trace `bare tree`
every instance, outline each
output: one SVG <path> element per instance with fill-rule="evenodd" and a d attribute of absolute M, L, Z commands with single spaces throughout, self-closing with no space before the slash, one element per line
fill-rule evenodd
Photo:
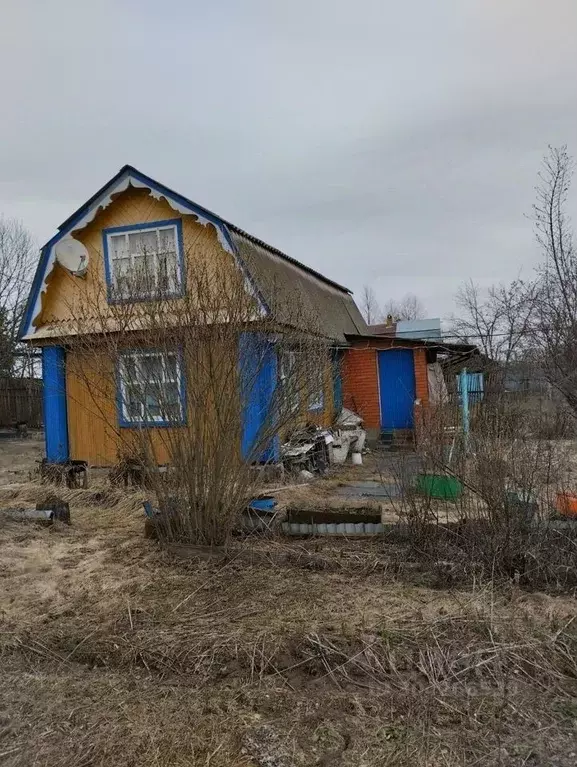
<path fill-rule="evenodd" d="M 459 288 L 455 300 L 461 312 L 458 316 L 452 316 L 452 334 L 464 341 L 470 341 L 478 345 L 484 355 L 490 360 L 506 365 L 525 352 L 530 345 L 530 334 L 535 305 L 534 287 L 518 279 L 508 284 L 493 285 L 485 292 L 472 281 L 466 282 Z"/>
<path fill-rule="evenodd" d="M 534 336 L 542 356 L 544 371 L 549 381 L 565 398 L 573 412 L 577 412 L 577 253 L 575 249 L 572 225 L 566 210 L 568 195 L 574 167 L 573 160 L 564 146 L 559 148 L 551 147 L 544 159 L 537 186 L 534 213 L 537 240 L 544 257 L 537 271 L 536 292 L 536 320 L 534 324 Z"/>
<path fill-rule="evenodd" d="M 412 320 L 423 319 L 425 315 L 425 309 L 420 299 L 415 294 L 407 293 L 404 297 L 399 300 L 390 299 L 385 305 L 381 313 L 381 319 L 384 320 L 390 315 L 395 321 L 400 320 Z"/>
<path fill-rule="evenodd" d="M 17 345 L 17 336 L 31 282 L 34 264 L 36 259 L 35 246 L 32 237 L 19 220 L 0 217 L 0 369 L 5 373 L 14 373 L 14 356 Z"/>
<path fill-rule="evenodd" d="M 374 324 L 380 320 L 382 313 L 375 293 L 373 289 L 370 285 L 366 284 L 363 287 L 361 297 L 361 311 L 368 325 Z"/>

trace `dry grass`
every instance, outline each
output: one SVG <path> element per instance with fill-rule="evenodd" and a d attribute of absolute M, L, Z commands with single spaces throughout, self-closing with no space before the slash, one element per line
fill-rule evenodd
<path fill-rule="evenodd" d="M 73 527 L 40 528 L 0 518 L 2 634 L 0 648 L 0 760 L 8 766 L 108 767 L 205 765 L 209 767 L 278 767 L 403 765 L 456 767 L 462 765 L 573 765 L 577 758 L 577 624 L 573 597 L 522 593 L 515 588 L 438 591 L 403 579 L 378 548 L 344 542 L 283 545 L 277 542 L 258 544 L 263 562 L 253 567 L 234 554 L 224 563 L 176 560 L 142 537 L 141 494 L 101 488 L 62 492 L 71 501 Z M 0 506 L 12 506 L 40 500 L 46 489 L 31 483 L 0 488 Z"/>

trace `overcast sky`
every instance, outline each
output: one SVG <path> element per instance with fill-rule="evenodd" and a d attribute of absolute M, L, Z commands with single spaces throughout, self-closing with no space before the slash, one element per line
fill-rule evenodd
<path fill-rule="evenodd" d="M 529 219 L 537 170 L 548 143 L 565 144 L 577 155 L 577 0 L 274 0 L 173 0 L 169 3 L 145 0 L 3 0 L 0 28 L 0 213 L 21 218 L 41 244 L 52 235 L 60 223 L 126 162 L 356 291 L 369 282 L 383 301 L 414 291 L 423 301 L 429 316 L 448 316 L 458 284 L 469 277 L 484 284 L 530 273 L 537 256 Z"/>

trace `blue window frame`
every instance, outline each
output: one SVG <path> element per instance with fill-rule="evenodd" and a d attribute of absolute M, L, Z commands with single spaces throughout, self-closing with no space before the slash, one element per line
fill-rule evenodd
<path fill-rule="evenodd" d="M 312 377 L 311 389 L 308 401 L 308 411 L 322 411 L 324 408 L 324 370 L 320 367 Z"/>
<path fill-rule="evenodd" d="M 161 221 L 109 228 L 102 230 L 106 281 L 109 302 L 138 301 L 178 297 L 184 295 L 184 265 L 182 227 L 182 219 L 170 219 Z"/>
<path fill-rule="evenodd" d="M 131 349 L 119 355 L 117 370 L 117 402 L 119 422 L 120 427 L 159 426 L 178 426 L 186 423 L 186 397 L 182 355 L 179 351 L 161 351 L 154 349 Z"/>
<path fill-rule="evenodd" d="M 290 412 L 295 412 L 299 410 L 300 404 L 300 394 L 297 387 L 296 373 L 297 365 L 297 357 L 295 351 L 283 349 L 279 355 L 278 374 L 281 398 L 285 408 L 290 408 Z"/>

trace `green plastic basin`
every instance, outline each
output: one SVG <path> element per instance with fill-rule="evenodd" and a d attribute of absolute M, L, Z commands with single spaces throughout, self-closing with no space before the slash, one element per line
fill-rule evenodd
<path fill-rule="evenodd" d="M 429 497 L 446 500 L 456 500 L 462 495 L 463 487 L 460 481 L 454 477 L 445 475 L 435 474 L 421 474 L 417 476 L 417 483 L 416 485 L 417 491 Z"/>

